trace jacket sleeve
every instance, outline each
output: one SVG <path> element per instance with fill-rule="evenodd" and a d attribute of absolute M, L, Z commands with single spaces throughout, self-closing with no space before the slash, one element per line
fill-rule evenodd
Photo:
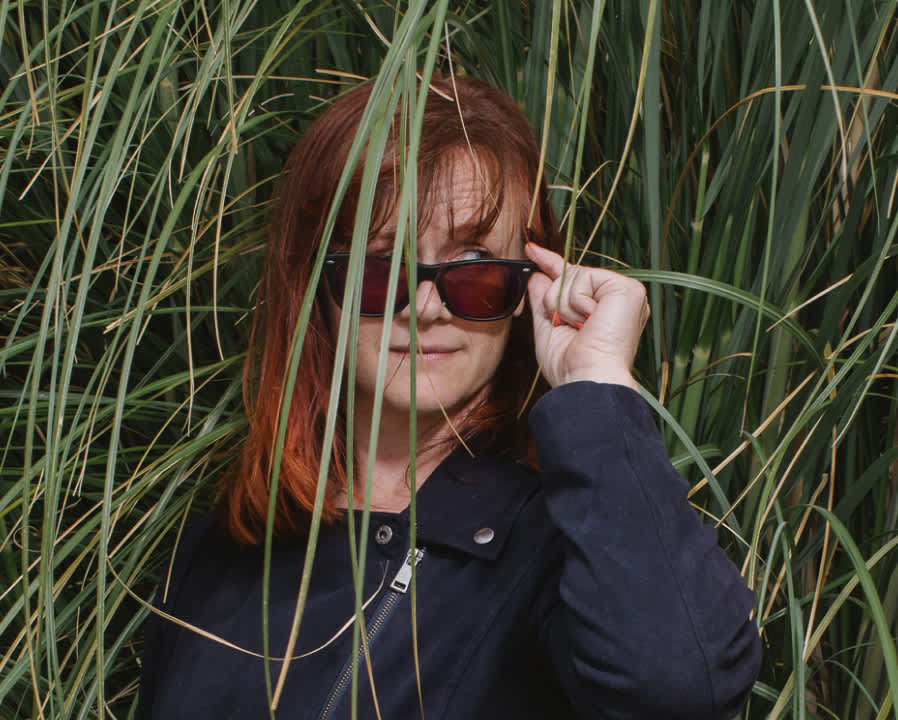
<path fill-rule="evenodd" d="M 565 552 L 557 588 L 546 594 L 536 610 L 539 637 L 571 701 L 583 717 L 729 719 L 743 706 L 760 666 L 760 646 L 757 627 L 749 617 L 754 597 L 717 542 L 715 530 L 703 525 L 686 499 L 687 484 L 671 465 L 646 403 L 631 388 L 579 381 L 554 389 L 539 401 L 530 416 L 550 518 L 564 536 Z"/>
<path fill-rule="evenodd" d="M 172 631 L 172 623 L 151 611 L 144 622 L 143 648 L 136 720 L 150 720 L 157 716 L 154 707 L 161 675 L 165 673 L 167 643 Z M 213 524 L 210 515 L 190 523 L 177 545 L 167 593 L 165 589 L 165 580 L 156 588 L 152 607 L 177 615 L 179 611 L 174 607 L 175 599 L 183 587 L 189 566 L 189 561 L 199 544 L 209 533 Z"/>
<path fill-rule="evenodd" d="M 156 683 L 156 654 L 161 630 L 159 617 L 151 612 L 144 623 L 143 648 L 137 710 L 135 716 L 137 720 L 150 720 L 152 716 L 152 706 Z"/>

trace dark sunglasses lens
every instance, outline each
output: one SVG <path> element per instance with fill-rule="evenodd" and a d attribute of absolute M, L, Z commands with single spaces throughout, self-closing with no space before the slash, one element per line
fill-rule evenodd
<path fill-rule="evenodd" d="M 513 312 L 522 295 L 523 279 L 516 267 L 497 262 L 455 266 L 447 268 L 441 279 L 441 293 L 449 309 L 455 314 L 477 319 L 490 319 L 505 316 Z"/>
<path fill-rule="evenodd" d="M 366 257 L 364 271 L 360 310 L 363 315 L 374 316 L 384 315 L 385 310 L 390 272 L 390 258 Z M 335 282 L 334 293 L 337 303 L 341 300 L 346 286 L 348 270 L 348 259 L 344 259 L 337 263 L 333 273 Z M 394 312 L 398 312 L 408 304 L 406 275 L 404 265 L 399 270 L 398 285 Z"/>

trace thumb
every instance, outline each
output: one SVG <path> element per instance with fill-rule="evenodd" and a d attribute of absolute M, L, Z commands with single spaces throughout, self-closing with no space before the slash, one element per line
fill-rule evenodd
<path fill-rule="evenodd" d="M 540 328 L 551 326 L 552 322 L 551 314 L 546 306 L 545 298 L 553 283 L 551 279 L 541 272 L 537 272 L 532 274 L 528 282 L 527 289 L 531 314 L 533 318 L 534 328 L 538 333 Z"/>
<path fill-rule="evenodd" d="M 546 313 L 543 300 L 546 294 L 552 286 L 552 281 L 548 276 L 541 272 L 535 272 L 531 276 L 527 284 L 527 291 L 529 298 L 532 313 L 542 315 Z"/>

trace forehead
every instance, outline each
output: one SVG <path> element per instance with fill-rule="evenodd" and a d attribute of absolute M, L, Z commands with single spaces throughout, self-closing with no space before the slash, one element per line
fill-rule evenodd
<path fill-rule="evenodd" d="M 501 246 L 495 249 L 504 249 L 515 241 L 520 234 L 522 212 L 526 193 L 498 167 L 498 163 L 465 149 L 445 154 L 428 167 L 419 170 L 418 227 L 419 247 L 424 240 L 428 245 L 436 240 L 448 245 L 476 243 Z M 381 239 L 394 236 L 397 220 L 396 202 L 393 212 L 377 236 Z"/>
<path fill-rule="evenodd" d="M 437 173 L 435 185 L 435 210 L 441 209 L 447 214 L 454 215 L 460 219 L 474 215 L 486 215 L 500 208 L 501 200 L 496 196 L 502 194 L 502 183 L 495 176 L 495 169 L 479 157 L 468 152 L 458 151 L 447 158 L 441 172 Z"/>

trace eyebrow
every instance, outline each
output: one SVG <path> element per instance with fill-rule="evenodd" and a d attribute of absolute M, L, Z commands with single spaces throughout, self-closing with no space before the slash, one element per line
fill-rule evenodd
<path fill-rule="evenodd" d="M 382 228 L 373 236 L 368 241 L 367 246 L 367 250 L 380 250 L 391 249 L 395 246 L 396 226 L 387 226 Z"/>
<path fill-rule="evenodd" d="M 512 246 L 515 238 L 527 236 L 517 224 L 513 222 L 513 232 L 507 237 L 496 237 L 497 227 L 501 218 L 501 210 L 497 217 L 487 219 L 481 214 L 475 213 L 464 222 L 457 224 L 452 223 L 442 245 L 443 249 L 455 249 L 475 244 L 482 245 L 487 238 L 494 237 L 498 246 L 496 250 L 485 248 L 491 255 L 500 256 Z M 392 250 L 395 246 L 395 242 L 398 226 L 392 222 L 387 222 L 368 240 L 367 251 L 377 251 Z M 423 227 L 419 225 L 418 230 L 419 235 L 424 231 L 428 223 Z"/>

